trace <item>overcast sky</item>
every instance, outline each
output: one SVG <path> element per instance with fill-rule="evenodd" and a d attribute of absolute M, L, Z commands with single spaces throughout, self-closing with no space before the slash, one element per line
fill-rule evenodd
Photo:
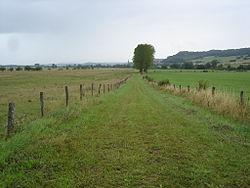
<path fill-rule="evenodd" d="M 0 0 L 0 64 L 30 64 L 39 63 L 43 64 L 54 63 L 62 63 L 103 62 L 124 62 L 132 58 L 134 48 L 140 43 L 149 43 L 155 46 L 156 52 L 156 57 L 163 58 L 183 50 L 196 51 L 215 49 L 221 49 L 250 47 L 250 0 Z"/>

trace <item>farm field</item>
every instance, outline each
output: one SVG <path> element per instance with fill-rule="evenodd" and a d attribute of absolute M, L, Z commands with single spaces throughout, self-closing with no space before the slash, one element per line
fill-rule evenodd
<path fill-rule="evenodd" d="M 97 97 L 90 97 L 82 103 L 71 103 L 68 109 L 64 108 L 53 113 L 48 117 L 34 121 L 26 126 L 22 131 L 6 141 L 1 141 L 0 160 L 0 187 L 129 187 L 248 187 L 250 183 L 250 128 L 241 124 L 233 122 L 202 108 L 192 105 L 187 99 L 171 95 L 163 91 L 154 88 L 143 80 L 139 74 L 134 74 L 130 80 L 118 90 Z"/>
<path fill-rule="evenodd" d="M 39 94 L 42 90 L 45 94 L 45 116 L 56 110 L 65 106 L 65 93 L 64 88 L 66 85 L 69 87 L 70 103 L 79 102 L 79 85 L 84 84 L 85 98 L 90 95 L 91 95 L 90 88 L 91 83 L 94 83 L 95 93 L 97 92 L 97 88 L 99 84 L 109 84 L 114 83 L 124 78 L 134 71 L 130 69 L 106 69 L 84 70 L 62 70 L 57 70 L 45 71 L 28 71 L 0 72 L 0 137 L 3 138 L 6 133 L 5 127 L 7 120 L 7 115 L 8 103 L 12 102 L 16 104 L 16 130 L 22 129 L 24 124 L 40 117 L 40 107 Z"/>
<path fill-rule="evenodd" d="M 233 66 L 241 64 L 246 64 L 244 65 L 250 64 L 250 60 L 248 56 L 231 56 L 227 57 L 209 57 L 203 58 L 192 60 L 193 63 L 198 62 L 206 63 L 210 62 L 214 60 L 217 60 L 221 63 L 219 64 L 229 65 Z"/>
<path fill-rule="evenodd" d="M 228 93 L 236 96 L 239 97 L 240 91 L 244 91 L 245 93 L 245 97 L 250 97 L 250 72 L 230 72 L 222 71 L 208 72 L 204 72 L 195 70 L 185 70 L 179 71 L 181 70 L 156 70 L 154 71 L 150 71 L 148 75 L 157 81 L 160 81 L 165 79 L 169 79 L 170 83 L 173 84 L 185 86 L 189 85 L 192 87 L 197 87 L 198 85 L 198 81 L 201 80 L 208 80 L 210 88 L 211 87 L 215 86 L 218 90 L 227 92 Z"/>

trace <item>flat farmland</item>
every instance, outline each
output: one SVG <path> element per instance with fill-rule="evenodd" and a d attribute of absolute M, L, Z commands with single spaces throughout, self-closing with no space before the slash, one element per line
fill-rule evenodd
<path fill-rule="evenodd" d="M 40 107 L 39 94 L 42 90 L 45 94 L 45 115 L 47 115 L 55 110 L 65 106 L 65 96 L 64 87 L 69 86 L 69 103 L 74 103 L 79 102 L 79 85 L 83 83 L 84 87 L 85 100 L 90 94 L 91 96 L 90 87 L 91 83 L 94 83 L 95 93 L 97 92 L 97 88 L 99 84 L 109 84 L 117 82 L 119 80 L 123 79 L 133 72 L 133 70 L 127 69 L 105 69 L 83 70 L 57 70 L 45 71 L 28 71 L 0 72 L 0 137 L 3 138 L 5 133 L 5 128 L 7 120 L 7 115 L 8 103 L 12 102 L 16 104 L 16 129 L 22 129 L 23 125 L 31 121 L 40 117 Z"/>
<path fill-rule="evenodd" d="M 154 79 L 155 81 L 159 81 L 167 79 L 169 79 L 170 83 L 173 84 L 185 86 L 189 85 L 192 87 L 197 87 L 198 85 L 198 81 L 201 80 L 208 80 L 210 88 L 211 87 L 215 86 L 218 90 L 226 92 L 233 95 L 239 96 L 240 91 L 244 91 L 245 93 L 245 97 L 250 96 L 250 72 L 230 72 L 222 71 L 206 72 L 190 70 L 156 70 L 154 71 L 150 71 L 148 75 Z"/>
<path fill-rule="evenodd" d="M 250 143 L 249 126 L 234 122 L 208 110 L 191 104 L 189 100 L 180 96 L 176 96 L 153 87 L 143 80 L 140 74 L 134 74 L 127 82 L 118 89 L 106 94 L 95 97 L 89 97 L 86 101 L 71 103 L 68 108 L 64 107 L 51 115 L 36 120 L 24 126 L 23 130 L 14 134 L 8 140 L 0 140 L 0 187 L 115 187 L 243 187 L 249 187 L 250 181 Z"/>

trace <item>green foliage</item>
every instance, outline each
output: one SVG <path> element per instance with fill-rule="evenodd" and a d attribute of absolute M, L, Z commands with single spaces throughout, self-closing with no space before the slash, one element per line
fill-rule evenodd
<path fill-rule="evenodd" d="M 165 86 L 170 85 L 170 81 L 167 79 L 165 80 L 163 80 L 158 82 L 158 86 Z"/>
<path fill-rule="evenodd" d="M 40 71 L 44 68 L 40 67 L 35 67 L 29 66 L 25 66 L 24 69 L 26 71 Z"/>
<path fill-rule="evenodd" d="M 155 81 L 150 77 L 147 75 L 142 77 L 144 78 L 142 79 L 145 79 L 150 82 L 151 82 Z"/>
<path fill-rule="evenodd" d="M 193 69 L 194 67 L 193 63 L 191 62 L 187 62 L 183 64 L 182 67 L 184 69 Z"/>
<path fill-rule="evenodd" d="M 15 68 L 11 67 L 7 70 L 10 71 L 12 72 L 14 69 Z"/>
<path fill-rule="evenodd" d="M 29 71 L 33 68 L 30 66 L 25 66 L 24 69 L 25 71 Z"/>
<path fill-rule="evenodd" d="M 204 89 L 202 90 L 206 90 L 209 86 L 209 84 L 208 80 L 199 80 L 198 83 L 198 89 L 200 90 Z"/>
<path fill-rule="evenodd" d="M 139 69 L 139 70 L 142 74 L 143 70 L 145 73 L 153 64 L 154 57 L 155 51 L 154 47 L 152 45 L 146 44 L 139 44 L 136 48 L 135 47 L 133 60 L 134 64 L 134 68 Z"/>
<path fill-rule="evenodd" d="M 4 67 L 0 67 L 0 71 L 5 71 L 7 69 Z"/>
<path fill-rule="evenodd" d="M 174 64 L 172 64 L 171 63 L 170 68 L 174 69 L 178 69 L 181 68 L 181 65 L 176 63 Z"/>
<path fill-rule="evenodd" d="M 24 69 L 22 67 L 18 67 L 17 66 L 16 71 L 22 71 Z"/>

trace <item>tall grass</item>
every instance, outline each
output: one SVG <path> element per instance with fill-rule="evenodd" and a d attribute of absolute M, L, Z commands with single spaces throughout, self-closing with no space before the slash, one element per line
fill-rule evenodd
<path fill-rule="evenodd" d="M 226 93 L 227 92 L 221 91 L 216 91 L 214 95 L 212 95 L 212 89 L 208 88 L 207 87 L 207 83 L 204 84 L 204 81 L 201 85 L 206 87 L 191 88 L 188 92 L 188 87 L 184 87 L 180 88 L 174 87 L 174 85 L 165 85 L 159 86 L 158 82 L 150 82 L 154 87 L 159 88 L 175 95 L 182 96 L 187 98 L 193 103 L 200 106 L 211 109 L 216 112 L 226 117 L 239 122 L 250 125 L 250 105 L 249 100 L 245 99 L 243 104 L 241 104 L 240 99 Z"/>

